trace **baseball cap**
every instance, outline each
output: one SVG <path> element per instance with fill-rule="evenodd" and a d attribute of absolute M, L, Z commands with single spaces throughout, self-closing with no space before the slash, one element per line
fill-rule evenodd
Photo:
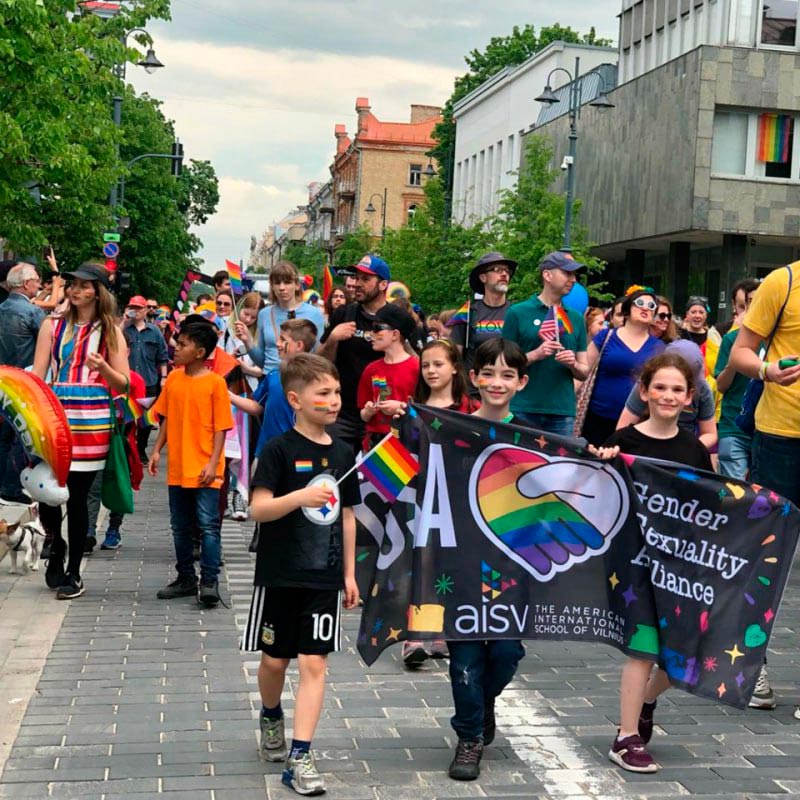
<path fill-rule="evenodd" d="M 517 262 L 511 259 L 506 257 L 500 252 L 494 251 L 483 255 L 469 274 L 469 284 L 472 291 L 479 294 L 483 294 L 486 289 L 478 277 L 489 267 L 494 264 L 506 264 L 509 268 L 512 279 L 517 268 Z"/>
<path fill-rule="evenodd" d="M 127 307 L 136 307 L 143 308 L 147 306 L 147 300 L 142 296 L 138 295 L 130 298 L 127 304 L 126 303 Z"/>
<path fill-rule="evenodd" d="M 376 276 L 383 280 L 391 281 L 390 268 L 387 262 L 375 255 L 371 254 L 367 254 L 355 265 L 350 269 L 351 275 L 354 271 Z"/>
<path fill-rule="evenodd" d="M 399 331 L 405 339 L 409 339 L 413 334 L 417 327 L 414 318 L 406 311 L 394 303 L 388 303 L 380 308 L 376 313 L 375 317 L 375 321 L 383 324 L 391 325 L 393 329 Z"/>
<path fill-rule="evenodd" d="M 73 278 L 81 280 L 95 281 L 101 283 L 109 292 L 111 288 L 108 272 L 102 265 L 86 262 L 77 269 L 72 271 L 63 273 L 64 278 Z"/>
<path fill-rule="evenodd" d="M 576 271 L 585 268 L 585 265 L 576 261 L 570 254 L 559 251 L 554 251 L 544 256 L 540 261 L 538 266 L 540 270 L 551 269 L 560 269 L 564 271 Z"/>

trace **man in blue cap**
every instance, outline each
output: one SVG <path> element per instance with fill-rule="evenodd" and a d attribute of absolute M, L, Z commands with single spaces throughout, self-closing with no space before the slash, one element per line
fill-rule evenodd
<path fill-rule="evenodd" d="M 355 301 L 335 310 L 321 339 L 322 344 L 317 353 L 334 362 L 340 374 L 342 406 L 337 420 L 330 433 L 350 445 L 355 453 L 359 453 L 364 435 L 364 427 L 357 401 L 357 389 L 361 375 L 368 364 L 382 357 L 382 353 L 372 350 L 371 338 L 378 310 L 386 304 L 386 290 L 391 279 L 389 266 L 382 258 L 368 253 L 354 266 L 347 270 L 339 270 L 339 275 L 350 275 L 356 278 Z"/>
<path fill-rule="evenodd" d="M 574 380 L 584 380 L 588 374 L 586 330 L 582 315 L 563 306 L 562 301 L 574 286 L 577 272 L 586 266 L 575 261 L 568 252 L 551 252 L 539 262 L 543 284 L 541 294 L 514 305 L 506 313 L 503 332 L 504 338 L 514 341 L 525 351 L 529 365 L 527 386 L 514 397 L 511 407 L 515 417 L 536 429 L 571 437 L 576 407 Z"/>

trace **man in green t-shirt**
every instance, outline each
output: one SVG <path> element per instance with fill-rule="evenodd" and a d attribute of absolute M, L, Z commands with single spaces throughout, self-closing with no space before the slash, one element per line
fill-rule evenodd
<path fill-rule="evenodd" d="M 718 391 L 723 395 L 718 426 L 719 442 L 718 446 L 719 470 L 721 474 L 728 477 L 746 480 L 750 469 L 751 457 L 752 436 L 744 432 L 734 421 L 741 410 L 742 402 L 749 380 L 745 375 L 737 372 L 729 363 L 730 353 L 746 311 L 759 284 L 756 278 L 746 278 L 737 283 L 733 291 L 734 307 L 738 309 L 732 328 L 722 339 L 714 371 Z"/>
<path fill-rule="evenodd" d="M 585 380 L 588 374 L 586 330 L 582 315 L 563 306 L 562 301 L 574 286 L 578 271 L 586 266 L 573 259 L 569 253 L 554 252 L 545 256 L 539 263 L 543 281 L 543 287 L 540 295 L 514 305 L 507 311 L 502 336 L 517 343 L 526 354 L 528 362 L 528 385 L 513 399 L 511 409 L 515 416 L 534 428 L 565 436 L 572 436 L 576 401 L 573 380 Z"/>

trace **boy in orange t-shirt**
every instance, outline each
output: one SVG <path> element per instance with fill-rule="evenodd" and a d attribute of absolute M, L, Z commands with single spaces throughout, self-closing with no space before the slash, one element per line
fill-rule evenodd
<path fill-rule="evenodd" d="M 149 475 L 156 476 L 162 448 L 169 444 L 169 460 L 167 474 L 172 532 L 176 554 L 177 579 L 156 594 L 162 600 L 196 595 L 203 606 L 214 607 L 219 603 L 218 580 L 221 547 L 220 520 L 218 511 L 219 491 L 223 481 L 225 432 L 234 426 L 225 380 L 206 366 L 204 362 L 217 345 L 217 329 L 205 321 L 184 323 L 177 339 L 174 360 L 177 369 L 170 374 L 153 408 L 163 419 L 157 440 L 148 464 Z M 193 560 L 193 532 L 196 524 L 202 534 L 200 591 Z"/>

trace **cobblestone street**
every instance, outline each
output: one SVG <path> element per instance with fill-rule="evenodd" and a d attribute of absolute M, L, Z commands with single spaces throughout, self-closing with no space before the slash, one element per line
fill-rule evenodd
<path fill-rule="evenodd" d="M 157 601 L 155 592 L 172 577 L 173 556 L 164 483 L 147 479 L 138 499 L 136 515 L 124 521 L 122 550 L 94 553 L 85 568 L 86 595 L 71 603 L 58 603 L 44 587 L 42 573 L 25 577 L 8 576 L 8 560 L 1 564 L 0 595 L 3 622 L 0 649 L 3 744 L 11 746 L 0 782 L 0 798 L 19 798 L 258 800 L 292 796 L 280 783 L 280 765 L 261 764 L 257 756 L 257 660 L 239 653 L 236 640 L 249 604 L 253 560 L 246 547 L 253 526 L 226 521 L 223 531 L 225 581 L 220 581 L 230 609 L 202 610 L 193 600 Z M 404 671 L 395 646 L 367 671 L 355 653 L 358 612 L 345 614 L 345 650 L 331 659 L 329 691 L 314 746 L 332 798 L 392 800 L 462 797 L 588 797 L 595 798 L 720 797 L 730 800 L 800 794 L 800 723 L 791 716 L 800 694 L 800 658 L 797 635 L 800 624 L 800 580 L 796 572 L 790 581 L 770 648 L 770 675 L 780 703 L 775 711 L 739 711 L 673 691 L 660 701 L 651 751 L 664 768 L 654 776 L 637 776 L 614 769 L 605 756 L 616 724 L 620 654 L 607 647 L 531 642 L 516 680 L 498 703 L 498 738 L 484 758 L 480 780 L 467 784 L 450 781 L 446 773 L 454 743 L 449 723 L 451 701 L 445 662 L 429 662 L 416 672 Z M 283 702 L 291 728 L 292 698 L 288 690 Z M 28 703 L 17 730 L 17 711 Z"/>

